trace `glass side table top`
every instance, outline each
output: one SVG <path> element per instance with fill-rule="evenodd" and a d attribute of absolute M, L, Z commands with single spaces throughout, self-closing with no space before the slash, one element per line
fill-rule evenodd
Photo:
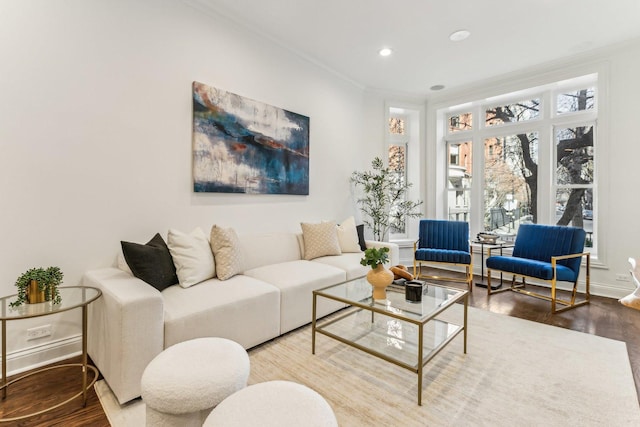
<path fill-rule="evenodd" d="M 387 300 L 372 300 L 372 287 L 364 277 L 314 291 L 319 295 L 337 298 L 351 305 L 363 307 L 372 307 L 396 316 L 401 316 L 409 320 L 423 322 L 435 313 L 440 311 L 459 300 L 464 296 L 467 291 L 426 283 L 423 287 L 422 301 L 417 303 L 406 301 L 404 290 L 393 287 L 387 287 Z"/>
<path fill-rule="evenodd" d="M 58 287 L 61 298 L 61 304 L 54 304 L 50 301 L 41 303 L 31 304 L 26 303 L 16 307 L 11 307 L 9 304 L 17 299 L 17 294 L 12 295 L 0 298 L 0 320 L 9 320 L 34 317 L 42 316 L 69 310 L 86 305 L 100 297 L 102 291 L 91 287 L 75 286 L 73 287 Z"/>

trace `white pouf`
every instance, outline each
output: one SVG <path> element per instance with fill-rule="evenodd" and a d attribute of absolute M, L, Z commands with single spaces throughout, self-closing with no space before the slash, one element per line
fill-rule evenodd
<path fill-rule="evenodd" d="M 245 349 L 239 344 L 231 340 L 220 338 L 199 338 L 177 344 L 165 349 L 148 364 L 141 379 L 141 396 L 146 405 L 146 425 L 157 427 L 181 426 L 200 426 L 213 407 L 235 392 L 246 387 L 250 369 L 249 357 Z"/>
<path fill-rule="evenodd" d="M 249 386 L 235 393 L 224 400 L 215 408 L 211 412 L 202 427 L 245 427 L 249 426 L 272 427 L 294 426 L 301 427 L 337 427 L 338 425 L 335 415 L 331 407 L 322 396 L 313 390 L 303 385 L 287 381 L 269 381 Z"/>

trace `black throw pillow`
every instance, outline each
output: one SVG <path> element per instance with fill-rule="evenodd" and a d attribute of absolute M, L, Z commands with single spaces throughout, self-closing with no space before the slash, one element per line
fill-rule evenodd
<path fill-rule="evenodd" d="M 136 243 L 121 241 L 121 244 L 124 257 L 134 276 L 144 281 L 160 291 L 168 287 L 178 283 L 175 266 L 168 248 L 161 235 L 157 233 L 149 242 L 144 245 Z"/>
<path fill-rule="evenodd" d="M 364 224 L 361 224 L 356 226 L 358 236 L 359 244 L 360 247 L 362 251 L 366 251 L 366 244 L 364 236 Z"/>

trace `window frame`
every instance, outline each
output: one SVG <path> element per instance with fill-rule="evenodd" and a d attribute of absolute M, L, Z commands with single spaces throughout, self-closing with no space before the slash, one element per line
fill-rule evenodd
<path fill-rule="evenodd" d="M 601 200 L 599 193 L 599 164 L 605 161 L 597 147 L 600 139 L 599 134 L 598 112 L 602 103 L 602 77 L 600 72 L 583 74 L 575 79 L 567 79 L 549 83 L 528 89 L 514 91 L 509 94 L 491 97 L 448 107 L 443 105 L 435 109 L 436 115 L 445 119 L 436 121 L 443 126 L 437 133 L 438 147 L 442 147 L 443 155 L 438 157 L 443 175 L 444 189 L 442 214 L 447 218 L 449 209 L 449 197 L 448 170 L 449 166 L 448 145 L 456 142 L 471 141 L 473 145 L 473 173 L 471 193 L 470 222 L 472 236 L 483 229 L 483 213 L 485 183 L 481 177 L 485 169 L 485 148 L 484 141 L 489 138 L 533 132 L 538 132 L 538 224 L 556 224 L 555 211 L 557 190 L 567 186 L 558 186 L 556 176 L 557 159 L 555 129 L 562 127 L 594 126 L 594 175 L 593 182 L 590 186 L 593 192 L 593 247 L 591 251 L 595 260 L 601 252 L 597 242 L 597 222 L 601 211 L 599 207 Z M 530 120 L 486 126 L 486 110 L 498 106 L 516 103 L 523 100 L 540 99 L 540 110 L 537 117 Z M 569 92 L 593 87 L 595 97 L 593 109 L 562 113 L 557 113 L 557 104 L 559 95 Z M 473 116 L 473 130 L 449 132 L 448 121 L 451 116 L 463 114 L 471 111 Z"/>

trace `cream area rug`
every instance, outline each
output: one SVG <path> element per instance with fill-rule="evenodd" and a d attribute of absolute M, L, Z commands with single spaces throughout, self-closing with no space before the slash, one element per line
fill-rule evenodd
<path fill-rule="evenodd" d="M 322 335 L 317 334 L 316 355 L 311 355 L 311 330 L 309 325 L 250 350 L 251 372 L 249 383 L 255 383 L 273 380 L 289 380 L 304 384 L 319 392 L 331 405 L 341 426 L 640 426 L 640 410 L 625 343 L 613 340 L 476 309 L 469 308 L 468 353 L 462 354 L 462 333 L 425 366 L 422 406 L 417 406 L 417 376 L 413 373 Z M 114 427 L 144 426 L 144 404 L 140 399 L 120 407 L 103 380 L 94 385 L 108 417 Z M 462 307 L 458 305 L 445 314 L 452 317 L 460 317 Z"/>

